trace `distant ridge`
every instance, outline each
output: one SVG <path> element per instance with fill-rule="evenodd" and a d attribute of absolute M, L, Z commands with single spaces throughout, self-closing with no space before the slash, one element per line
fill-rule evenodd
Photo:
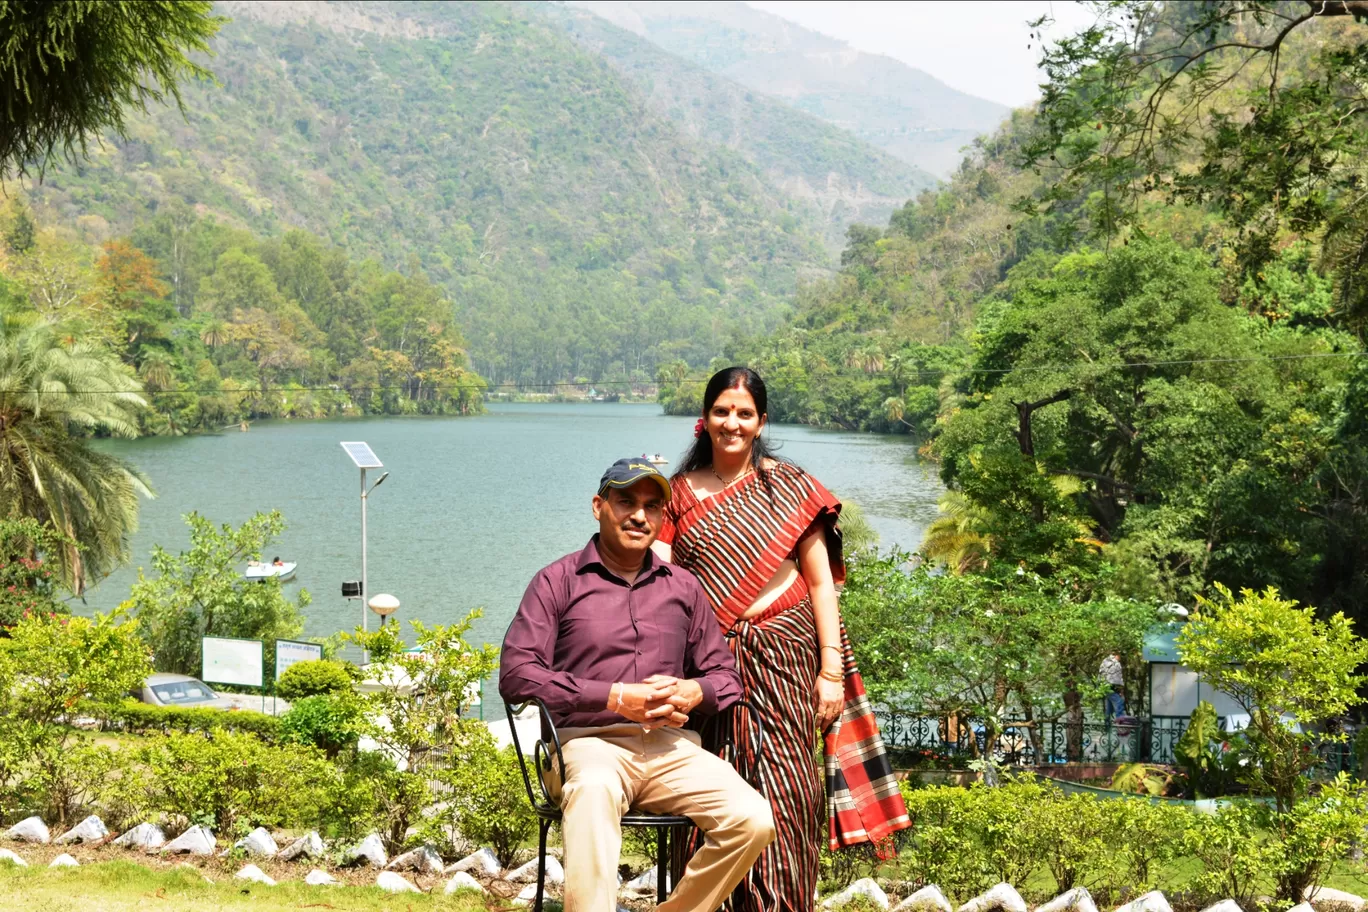
<path fill-rule="evenodd" d="M 557 3 L 537 2 L 528 7 L 559 25 L 581 45 L 603 57 L 650 99 L 655 108 L 693 138 L 739 151 L 787 195 L 816 206 L 826 220 L 826 240 L 834 252 L 844 247 L 846 230 L 850 223 L 884 224 L 892 212 L 921 191 L 938 183 L 933 175 L 833 125 L 682 58 L 588 10 Z"/>
<path fill-rule="evenodd" d="M 963 156 L 959 150 L 977 135 L 993 131 L 1009 113 L 1005 106 L 955 90 L 926 73 L 892 58 L 861 52 L 840 41 L 739 2 L 713 2 L 572 0 L 571 5 L 587 9 L 620 27 L 652 41 L 664 49 L 749 88 L 771 95 L 848 131 L 904 161 L 943 178 L 954 170 Z"/>

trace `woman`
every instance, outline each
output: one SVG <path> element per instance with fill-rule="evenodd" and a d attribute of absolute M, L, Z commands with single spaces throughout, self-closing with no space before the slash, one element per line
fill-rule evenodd
<path fill-rule="evenodd" d="M 766 738 L 763 761 L 764 787 L 773 807 L 779 834 L 738 891 L 732 912 L 804 912 L 813 908 L 819 870 L 819 841 L 823 810 L 821 778 L 813 758 L 817 731 L 825 732 L 828 840 L 832 850 L 869 842 L 882 857 L 892 850 L 892 835 L 910 824 L 840 621 L 835 585 L 844 579 L 838 518 L 841 504 L 818 482 L 795 465 L 773 456 L 765 441 L 767 392 L 761 377 L 746 367 L 731 367 L 714 375 L 705 389 L 703 415 L 695 429 L 696 441 L 671 480 L 673 492 L 655 548 L 661 557 L 693 572 L 699 579 L 736 658 L 749 702 L 763 722 Z M 735 713 L 734 741 L 737 747 L 754 745 L 748 713 Z M 745 775 L 756 761 L 743 749 L 736 758 Z"/>

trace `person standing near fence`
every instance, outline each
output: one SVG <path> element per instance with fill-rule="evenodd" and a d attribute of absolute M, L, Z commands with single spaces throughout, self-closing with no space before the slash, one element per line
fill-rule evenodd
<path fill-rule="evenodd" d="M 1100 665 L 1099 672 L 1105 683 L 1109 686 L 1109 690 L 1104 699 L 1104 715 L 1107 720 L 1126 715 L 1126 705 L 1124 695 L 1124 681 L 1122 664 L 1118 655 L 1114 653 L 1107 656 Z"/>

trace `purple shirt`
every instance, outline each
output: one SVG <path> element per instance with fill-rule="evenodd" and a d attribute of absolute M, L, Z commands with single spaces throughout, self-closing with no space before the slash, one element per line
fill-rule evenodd
<path fill-rule="evenodd" d="M 596 534 L 582 551 L 565 556 L 538 572 L 530 583 L 506 634 L 501 656 L 499 690 L 503 699 L 516 704 L 537 696 L 545 702 L 558 728 L 621 724 L 625 717 L 605 709 L 614 682 L 637 683 L 656 673 L 700 682 L 704 698 L 695 712 L 714 713 L 735 703 L 743 693 L 739 673 L 697 578 L 649 554 L 635 582 L 630 585 L 601 562 Z"/>

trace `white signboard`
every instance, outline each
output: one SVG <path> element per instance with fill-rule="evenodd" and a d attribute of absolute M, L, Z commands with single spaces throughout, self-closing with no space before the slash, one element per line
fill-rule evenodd
<path fill-rule="evenodd" d="M 322 645 L 298 641 L 284 640 L 276 640 L 275 679 L 278 681 L 282 673 L 292 665 L 300 662 L 318 660 L 322 659 Z"/>
<path fill-rule="evenodd" d="M 262 641 L 215 637 L 202 637 L 202 679 L 206 682 L 261 687 L 263 683 L 263 646 Z"/>

